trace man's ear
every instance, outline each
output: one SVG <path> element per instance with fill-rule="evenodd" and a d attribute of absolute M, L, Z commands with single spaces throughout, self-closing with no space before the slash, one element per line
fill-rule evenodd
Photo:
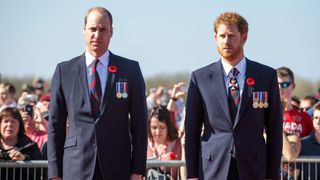
<path fill-rule="evenodd" d="M 244 33 L 246 34 L 243 34 L 241 38 L 242 38 L 242 42 L 244 46 L 245 42 L 246 44 L 248 33 Z"/>
<path fill-rule="evenodd" d="M 85 27 L 86 29 L 85 25 L 83 25 L 82 32 L 83 36 L 85 33 Z"/>
<path fill-rule="evenodd" d="M 296 84 L 293 82 L 292 87 L 292 89 L 295 89 Z"/>

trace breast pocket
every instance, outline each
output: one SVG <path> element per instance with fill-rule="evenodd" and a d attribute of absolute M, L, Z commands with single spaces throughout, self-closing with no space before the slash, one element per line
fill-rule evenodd
<path fill-rule="evenodd" d="M 64 144 L 64 149 L 71 148 L 72 147 L 76 147 L 77 145 L 77 141 L 76 137 L 69 137 L 71 138 L 67 138 Z"/>

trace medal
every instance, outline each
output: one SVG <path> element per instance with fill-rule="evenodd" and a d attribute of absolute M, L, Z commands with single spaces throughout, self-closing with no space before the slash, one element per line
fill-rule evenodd
<path fill-rule="evenodd" d="M 258 108 L 259 105 L 258 100 L 259 102 L 258 93 L 257 92 L 253 92 L 253 108 L 256 108 L 254 109 Z"/>
<path fill-rule="evenodd" d="M 127 91 L 128 87 L 127 82 L 116 82 L 116 97 L 120 99 L 121 98 L 126 98 L 128 97 L 128 93 Z"/>
<path fill-rule="evenodd" d="M 127 88 L 127 82 L 122 82 L 122 87 L 123 85 L 122 91 L 123 89 L 122 94 L 123 99 L 124 98 L 127 98 L 128 97 Z"/>
<path fill-rule="evenodd" d="M 254 109 L 258 108 L 259 104 L 258 102 L 254 102 L 253 104 L 253 108 L 256 108 Z"/>
<path fill-rule="evenodd" d="M 268 92 L 267 91 L 263 93 L 265 93 L 265 99 L 264 108 L 268 108 Z"/>
<path fill-rule="evenodd" d="M 117 92 L 116 95 L 117 98 L 121 98 L 122 96 L 123 95 L 119 92 Z"/>
<path fill-rule="evenodd" d="M 260 102 L 259 104 L 259 108 L 263 108 L 264 107 L 264 103 Z"/>
<path fill-rule="evenodd" d="M 128 96 L 128 95 L 125 91 L 123 94 L 122 92 L 122 97 L 125 98 L 129 97 Z"/>
<path fill-rule="evenodd" d="M 262 92 L 258 92 L 259 94 L 259 108 L 263 108 L 264 105 L 263 100 L 263 93 Z"/>
<path fill-rule="evenodd" d="M 121 90 L 121 83 L 120 82 L 116 82 L 116 96 L 117 98 L 121 98 L 122 97 Z"/>

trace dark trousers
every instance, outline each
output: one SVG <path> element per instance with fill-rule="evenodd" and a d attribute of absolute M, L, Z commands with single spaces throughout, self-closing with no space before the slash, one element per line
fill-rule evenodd
<path fill-rule="evenodd" d="M 94 173 L 93 180 L 104 180 L 103 176 L 102 175 L 100 166 L 98 158 L 96 160 L 95 170 Z"/>
<path fill-rule="evenodd" d="M 240 180 L 237 166 L 236 159 L 233 157 L 231 157 L 231 159 L 229 169 L 227 180 Z"/>

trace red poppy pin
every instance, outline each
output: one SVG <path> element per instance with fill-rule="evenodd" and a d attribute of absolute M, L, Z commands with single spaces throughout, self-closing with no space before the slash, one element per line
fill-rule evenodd
<path fill-rule="evenodd" d="M 176 159 L 177 155 L 175 153 L 171 152 L 169 152 L 169 156 L 170 160 L 172 160 Z"/>
<path fill-rule="evenodd" d="M 254 78 L 248 77 L 246 81 L 247 85 L 252 86 L 254 86 L 255 82 L 255 80 L 253 79 Z"/>
<path fill-rule="evenodd" d="M 113 65 L 111 65 L 108 67 L 108 71 L 111 73 L 116 73 L 117 71 L 117 67 Z"/>

